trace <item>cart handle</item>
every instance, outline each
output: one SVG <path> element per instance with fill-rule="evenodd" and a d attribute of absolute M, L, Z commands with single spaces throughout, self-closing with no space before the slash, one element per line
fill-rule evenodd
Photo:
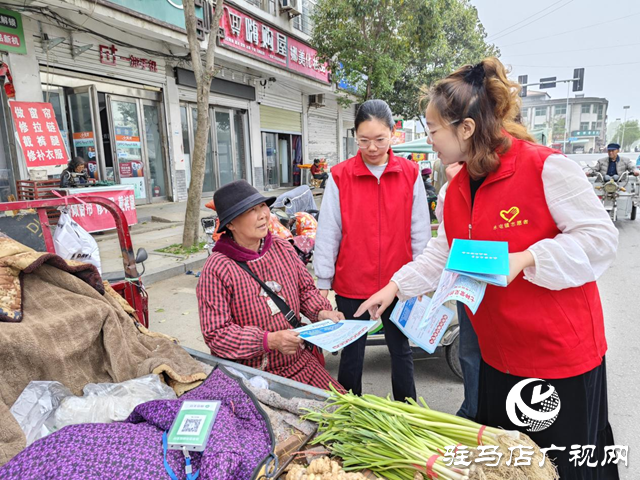
<path fill-rule="evenodd" d="M 114 219 L 121 249 L 125 278 L 136 279 L 140 276 L 137 270 L 129 228 L 129 224 L 123 211 L 116 203 L 104 197 L 91 195 L 79 197 L 71 195 L 60 198 L 55 198 L 36 200 L 26 200 L 0 203 L 0 211 L 11 211 L 33 209 L 37 210 L 47 251 L 55 254 L 55 248 L 48 218 L 45 208 L 56 208 L 61 206 L 76 205 L 88 203 L 100 205 L 110 212 Z"/>

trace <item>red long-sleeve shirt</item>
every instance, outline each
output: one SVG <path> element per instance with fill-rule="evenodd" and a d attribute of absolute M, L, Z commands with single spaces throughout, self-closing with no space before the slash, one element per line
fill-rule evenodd
<path fill-rule="evenodd" d="M 273 315 L 269 300 L 259 284 L 244 271 L 231 259 L 222 253 L 214 252 L 203 268 L 197 289 L 202 334 L 213 355 L 232 360 L 285 377 L 325 389 L 332 383 L 337 386 L 336 382 L 307 349 L 300 349 L 295 355 L 285 355 L 277 351 L 265 352 L 263 345 L 264 333 L 293 328 L 279 310 Z M 273 236 L 273 241 L 268 251 L 258 259 L 248 262 L 249 268 L 283 298 L 298 316 L 302 313 L 315 323 L 320 310 L 332 310 L 331 304 L 316 289 L 313 279 L 288 242 Z"/>

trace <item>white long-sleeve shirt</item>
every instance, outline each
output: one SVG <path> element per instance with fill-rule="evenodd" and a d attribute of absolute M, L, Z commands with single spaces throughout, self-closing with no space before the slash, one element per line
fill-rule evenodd
<path fill-rule="evenodd" d="M 342 239 L 342 222 L 339 190 L 330 174 L 324 192 L 315 243 L 313 264 L 315 273 L 317 277 L 317 289 L 331 289 L 335 271 L 335 267 Z M 429 209 L 424 184 L 419 173 L 414 184 L 411 229 L 411 236 L 413 259 L 417 258 L 425 248 L 430 237 L 430 222 Z M 365 163 L 370 172 L 379 179 L 388 165 L 372 166 Z M 394 232 L 386 232 L 391 236 Z"/>
<path fill-rule="evenodd" d="M 546 158 L 542 173 L 543 186 L 548 208 L 560 232 L 553 238 L 544 239 L 528 247 L 534 258 L 535 266 L 524 269 L 524 278 L 537 285 L 552 290 L 558 290 L 580 286 L 598 279 L 615 259 L 618 243 L 618 232 L 579 165 L 563 155 L 555 154 Z M 444 221 L 440 222 L 438 237 L 431 240 L 421 255 L 398 271 L 391 279 L 399 286 L 399 298 L 404 299 L 435 291 L 449 255 L 449 248 Z M 440 193 L 439 203 L 446 201 L 445 187 Z"/>

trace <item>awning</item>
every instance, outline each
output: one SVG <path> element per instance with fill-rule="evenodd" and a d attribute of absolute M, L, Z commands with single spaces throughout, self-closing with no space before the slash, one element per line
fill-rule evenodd
<path fill-rule="evenodd" d="M 403 143 L 398 145 L 392 146 L 393 153 L 434 153 L 431 145 L 427 144 L 427 139 L 425 137 L 411 142 Z"/>

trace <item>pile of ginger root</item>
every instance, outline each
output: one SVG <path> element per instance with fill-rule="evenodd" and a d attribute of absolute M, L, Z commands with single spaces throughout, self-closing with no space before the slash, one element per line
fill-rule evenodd
<path fill-rule="evenodd" d="M 360 473 L 354 472 L 345 472 L 342 468 L 339 463 L 324 456 L 314 460 L 306 468 L 301 465 L 294 465 L 287 474 L 286 480 L 365 480 L 368 478 Z"/>

